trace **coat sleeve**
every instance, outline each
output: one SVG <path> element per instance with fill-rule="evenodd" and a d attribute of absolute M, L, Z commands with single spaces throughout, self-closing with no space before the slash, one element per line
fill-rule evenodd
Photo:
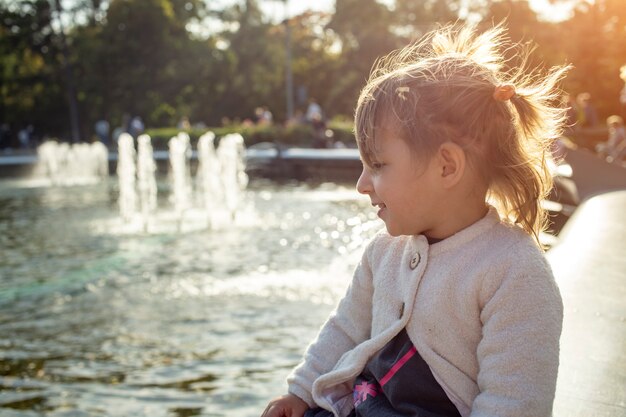
<path fill-rule="evenodd" d="M 356 267 L 352 281 L 344 296 L 322 327 L 316 338 L 306 349 L 303 360 L 292 372 L 287 379 L 289 392 L 301 398 L 312 407 L 315 405 L 312 396 L 312 387 L 315 380 L 320 376 L 332 370 L 342 355 L 360 343 L 370 338 L 371 331 L 372 311 L 373 279 L 370 259 L 376 239 L 366 249 L 360 263 Z"/>
<path fill-rule="evenodd" d="M 549 266 L 539 250 L 535 251 L 527 248 L 511 248 L 516 258 L 516 264 L 524 266 L 505 273 L 500 281 L 492 285 L 480 316 L 483 326 L 483 335 L 477 349 L 479 369 L 477 381 L 480 392 L 472 406 L 470 417 L 550 417 L 555 394 L 559 357 L 559 341 L 562 327 L 563 307 L 560 295 Z"/>

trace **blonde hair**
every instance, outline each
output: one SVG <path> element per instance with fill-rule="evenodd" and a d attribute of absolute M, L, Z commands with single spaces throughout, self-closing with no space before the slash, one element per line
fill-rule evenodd
<path fill-rule="evenodd" d="M 516 71 L 504 71 L 503 51 L 519 47 L 506 41 L 502 24 L 479 35 L 470 27 L 448 26 L 428 34 L 419 42 L 392 53 L 376 62 L 358 100 L 355 118 L 355 133 L 362 159 L 366 165 L 372 165 L 377 154 L 376 133 L 378 126 L 391 127 L 411 148 L 418 157 L 431 157 L 443 142 L 451 141 L 461 146 L 488 187 L 488 198 L 496 207 L 502 217 L 520 226 L 538 241 L 539 233 L 547 227 L 547 215 L 539 203 L 552 188 L 552 176 L 548 166 L 551 143 L 560 136 L 565 117 L 565 109 L 557 105 L 560 91 L 555 87 L 569 68 L 565 66 L 552 68 L 544 76 L 533 70 L 527 74 L 525 69 L 530 49 L 522 50 L 521 64 Z M 512 89 L 511 94 L 497 94 L 498 87 L 501 92 Z"/>

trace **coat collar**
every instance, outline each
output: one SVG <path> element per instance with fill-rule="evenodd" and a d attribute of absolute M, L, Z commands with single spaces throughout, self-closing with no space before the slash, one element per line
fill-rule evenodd
<path fill-rule="evenodd" d="M 458 247 L 472 240 L 481 235 L 501 221 L 498 212 L 493 206 L 489 206 L 487 214 L 481 219 L 464 229 L 445 239 L 430 246 L 428 251 L 430 257 Z M 416 251 L 421 250 L 428 246 L 427 238 L 423 235 L 415 235 L 411 237 L 411 244 Z"/>

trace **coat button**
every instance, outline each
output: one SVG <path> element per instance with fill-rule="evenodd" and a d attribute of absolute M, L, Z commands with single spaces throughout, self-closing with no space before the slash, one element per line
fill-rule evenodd
<path fill-rule="evenodd" d="M 420 256 L 419 252 L 415 254 L 410 261 L 410 267 L 412 270 L 416 268 L 419 264 L 421 260 L 421 256 Z"/>

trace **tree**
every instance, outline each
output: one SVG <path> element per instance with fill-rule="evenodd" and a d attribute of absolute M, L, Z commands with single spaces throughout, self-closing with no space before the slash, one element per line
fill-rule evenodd
<path fill-rule="evenodd" d="M 292 17 L 289 21 L 292 41 L 292 66 L 296 91 L 296 108 L 302 112 L 306 111 L 307 99 L 314 98 L 323 105 L 327 104 L 329 89 L 337 82 L 340 75 L 338 66 L 340 56 L 332 50 L 336 46 L 337 38 L 333 32 L 325 27 L 331 19 L 330 14 L 317 12 L 306 12 L 300 15 Z M 280 26 L 281 36 L 284 36 L 285 25 Z M 326 111 L 332 114 L 333 110 L 329 105 Z"/>
<path fill-rule="evenodd" d="M 344 114 L 352 114 L 360 90 L 364 85 L 371 68 L 376 59 L 388 53 L 400 45 L 397 38 L 390 31 L 392 15 L 387 7 L 374 0 L 336 0 L 336 12 L 327 27 L 335 32 L 339 40 L 341 49 L 340 62 L 337 69 L 338 75 L 334 84 L 330 85 L 325 107 Z"/>
<path fill-rule="evenodd" d="M 173 124 L 180 115 L 177 110 L 185 101 L 181 97 L 188 96 L 193 87 L 188 86 L 195 81 L 189 68 L 195 66 L 188 58 L 188 50 L 193 49 L 193 42 L 185 28 L 185 20 L 178 17 L 171 0 L 113 0 L 110 4 L 102 25 L 95 27 L 77 27 L 73 34 L 75 55 L 74 60 L 80 82 L 81 102 L 91 127 L 97 119 L 104 117 L 120 125 L 124 115 L 139 115 L 150 125 Z"/>
<path fill-rule="evenodd" d="M 30 124 L 37 126 L 39 130 L 55 132 L 61 130 L 66 121 L 65 109 L 57 104 L 64 101 L 59 70 L 59 51 L 51 29 L 51 11 L 49 2 L 45 0 L 32 0 L 9 4 L 0 3 L 0 122 L 9 124 L 14 131 Z"/>
<path fill-rule="evenodd" d="M 243 5 L 237 4 L 221 13 L 220 17 L 237 29 L 222 31 L 220 35 L 231 71 L 223 80 L 225 87 L 220 101 L 221 105 L 217 112 L 228 112 L 223 116 L 232 117 L 252 117 L 255 107 L 269 104 L 273 112 L 285 113 L 284 100 L 284 67 L 285 57 L 284 36 L 281 31 L 273 30 L 273 25 L 265 20 L 257 2 L 253 0 L 246 0 Z"/>
<path fill-rule="evenodd" d="M 396 0 L 393 12 L 393 31 L 407 41 L 415 41 L 439 24 L 443 24 L 460 21 L 461 1 L 457 0 Z"/>
<path fill-rule="evenodd" d="M 149 126 L 172 126 L 183 116 L 217 126 L 223 117 L 240 118 L 252 117 L 257 106 L 268 105 L 278 121 L 285 118 L 285 97 L 286 25 L 272 23 L 262 12 L 258 0 L 239 0 L 232 6 L 215 10 L 207 0 L 74 0 L 65 11 L 70 62 L 74 70 L 83 131 L 91 133 L 95 120 L 106 117 L 114 126 L 120 124 L 125 113 L 142 116 Z M 538 18 L 526 0 L 482 0 L 469 3 L 460 0 L 396 0 L 392 7 L 375 0 L 337 0 L 335 14 L 307 13 L 289 18 L 294 85 L 318 100 L 327 115 L 351 115 L 358 96 L 376 59 L 416 39 L 435 26 L 467 16 L 469 4 L 472 19 L 481 18 L 479 30 L 505 20 L 511 39 L 536 45 L 530 64 L 550 66 L 572 62 L 574 69 L 564 83 L 570 93 L 590 92 L 602 117 L 618 111 L 619 68 L 626 63 L 626 3 L 622 0 L 580 0 L 573 16 L 565 22 L 546 22 Z M 31 122 L 38 130 L 55 135 L 68 133 L 69 126 L 65 102 L 61 46 L 51 8 L 52 0 L 0 1 L 0 122 L 8 122 L 16 130 Z M 510 64 L 515 65 L 515 51 L 509 51 Z M 202 33 L 192 31 L 194 27 L 203 27 Z"/>
<path fill-rule="evenodd" d="M 505 24 L 507 31 L 507 35 L 511 41 L 518 44 L 522 47 L 534 51 L 528 58 L 527 64 L 529 68 L 548 67 L 567 64 L 567 59 L 562 50 L 557 24 L 552 22 L 540 21 L 536 13 L 526 0 L 504 0 L 495 2 L 486 5 L 485 14 L 479 26 L 481 30 L 489 28 L 496 24 Z M 503 51 L 509 67 L 514 67 L 520 65 L 520 48 L 514 48 Z"/>
<path fill-rule="evenodd" d="M 621 0 L 597 0 L 593 2 L 581 1 L 576 9 L 573 17 L 560 25 L 561 43 L 568 59 L 574 64 L 574 68 L 567 80 L 568 89 L 575 94 L 582 92 L 589 92 L 601 116 L 606 117 L 611 114 L 619 114 L 619 92 L 623 85 L 623 81 L 619 77 L 619 68 L 626 63 L 626 3 Z"/>

